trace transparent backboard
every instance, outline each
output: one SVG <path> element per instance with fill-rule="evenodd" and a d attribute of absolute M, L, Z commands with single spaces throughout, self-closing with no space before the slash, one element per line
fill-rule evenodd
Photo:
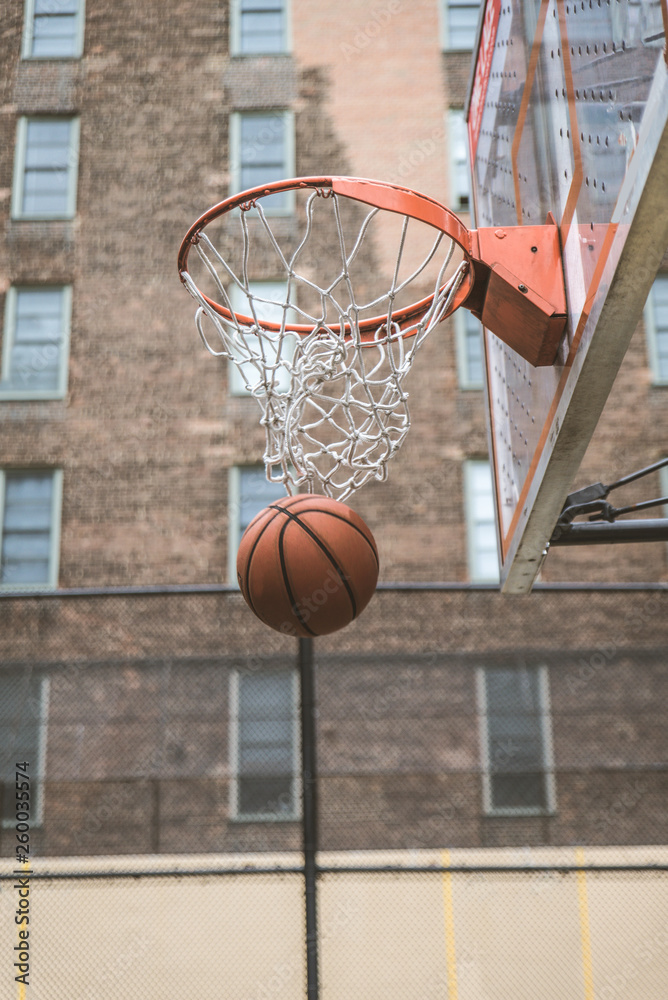
<path fill-rule="evenodd" d="M 556 521 L 602 410 L 668 243 L 668 93 L 665 53 L 666 0 L 587 0 L 575 3 L 552 0 L 488 0 L 482 6 L 467 109 L 474 219 L 476 227 L 540 225 L 552 214 L 560 230 L 569 324 L 554 367 L 534 368 L 489 332 L 484 333 L 490 452 L 494 474 L 502 590 L 521 593 L 530 590 L 544 558 Z"/>

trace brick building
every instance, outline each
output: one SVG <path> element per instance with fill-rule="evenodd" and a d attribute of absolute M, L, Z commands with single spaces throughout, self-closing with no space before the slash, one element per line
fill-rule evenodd
<path fill-rule="evenodd" d="M 2 37 L 0 293 L 3 297 L 0 470 L 3 558 L 0 600 L 5 780 L 19 747 L 39 771 L 37 846 L 46 855 L 291 849 L 298 844 L 294 642 L 255 623 L 234 587 L 234 554 L 245 523 L 274 495 L 260 470 L 263 441 L 256 403 L 239 392 L 227 367 L 205 354 L 193 328 L 193 304 L 177 279 L 176 251 L 187 228 L 208 206 L 262 178 L 343 173 L 401 182 L 468 213 L 462 121 L 477 3 L 314 2 L 113 3 L 91 0 L 46 6 L 27 0 L 6 13 Z M 665 664 L 667 548 L 659 543 L 551 552 L 534 595 L 502 599 L 497 592 L 478 329 L 458 313 L 427 341 L 410 379 L 412 431 L 385 484 L 368 485 L 353 500 L 379 542 L 382 587 L 364 616 L 345 633 L 318 642 L 323 847 L 346 848 L 658 843 L 666 816 Z M 660 274 L 576 484 L 613 480 L 666 454 L 666 275 Z M 658 475 L 643 495 L 661 495 Z M 257 711 L 270 732 L 257 735 Z"/>

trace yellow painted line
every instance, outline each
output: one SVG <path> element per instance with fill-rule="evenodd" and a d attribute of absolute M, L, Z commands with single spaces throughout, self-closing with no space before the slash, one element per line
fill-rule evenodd
<path fill-rule="evenodd" d="M 448 995 L 448 1000 L 457 1000 L 458 995 L 454 921 L 454 915 L 452 891 L 452 876 L 450 872 L 444 872 L 442 877 L 443 881 L 444 914 L 445 930 L 446 968 Z M 450 867 L 450 854 L 449 850 L 442 850 L 442 867 L 446 868 Z"/>
<path fill-rule="evenodd" d="M 582 957 L 584 984 L 584 1000 L 595 1000 L 592 960 L 586 872 L 577 871 L 577 882 Z M 576 865 L 582 866 L 585 864 L 584 850 L 580 848 L 575 848 Z"/>

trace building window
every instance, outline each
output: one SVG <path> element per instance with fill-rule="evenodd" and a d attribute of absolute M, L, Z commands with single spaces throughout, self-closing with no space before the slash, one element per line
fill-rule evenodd
<path fill-rule="evenodd" d="M 262 185 L 294 176 L 294 118 L 291 111 L 273 111 L 260 113 L 236 113 L 231 116 L 230 129 L 231 168 L 232 194 Z M 294 192 L 281 192 L 262 199 L 262 208 L 266 215 L 290 214 L 294 205 Z"/>
<path fill-rule="evenodd" d="M 470 212 L 470 187 L 468 141 L 466 121 L 463 110 L 451 109 L 448 115 L 450 174 L 450 186 L 449 199 L 453 211 Z"/>
<path fill-rule="evenodd" d="M 37 399 L 62 398 L 66 393 L 68 352 L 71 308 L 71 289 L 67 287 L 42 287 L 28 288 L 10 287 L 6 299 L 0 389 L 0 399 Z"/>
<path fill-rule="evenodd" d="M 12 207 L 12 216 L 17 219 L 59 219 L 72 218 L 75 214 L 78 159 L 79 118 L 22 118 L 18 122 Z"/>
<path fill-rule="evenodd" d="M 228 569 L 230 582 L 237 583 L 236 564 L 237 552 L 242 535 L 255 516 L 272 502 L 286 496 L 286 490 L 282 482 L 272 482 L 267 479 L 264 465 L 254 466 L 234 466 L 229 471 L 229 522 L 228 539 L 229 564 Z"/>
<path fill-rule="evenodd" d="M 254 362 L 243 360 L 252 353 L 258 353 L 259 341 L 257 336 L 247 333 L 243 335 L 249 353 L 239 350 L 238 355 L 241 362 L 241 371 L 235 362 L 229 362 L 229 390 L 232 395 L 248 395 L 252 390 L 257 392 L 266 375 L 274 374 L 274 389 L 285 394 L 291 388 L 291 375 L 286 365 L 291 363 L 297 343 L 296 335 L 285 335 L 281 341 L 279 353 L 277 333 L 275 347 L 270 335 L 263 336 L 265 360 L 259 367 Z M 279 303 L 285 298 L 286 282 L 248 282 L 255 299 L 255 314 L 257 319 L 269 322 L 282 323 L 283 309 Z M 247 296 L 236 284 L 228 290 L 234 312 L 249 316 L 251 312 Z M 296 322 L 296 315 L 293 310 L 287 310 L 286 323 Z"/>
<path fill-rule="evenodd" d="M 0 674 L 0 780 L 2 784 L 2 821 L 4 826 L 15 826 L 17 822 L 17 805 L 18 797 L 25 801 L 25 789 L 17 788 L 22 782 L 21 774 L 25 774 L 29 781 L 29 824 L 33 826 L 42 824 L 43 810 L 42 782 L 45 773 L 46 727 L 48 696 L 48 678 L 27 672 L 20 674 Z M 17 763 L 28 766 L 17 771 Z"/>
<path fill-rule="evenodd" d="M 295 820 L 299 814 L 298 787 L 298 697 L 297 676 L 294 671 L 274 671 L 263 673 L 248 673 L 236 672 L 232 674 L 231 719 L 231 751 L 233 770 L 231 813 L 234 818 L 242 820 Z"/>
<path fill-rule="evenodd" d="M 480 321 L 468 310 L 463 307 L 455 311 L 454 316 L 459 382 L 460 388 L 467 389 L 479 389 L 483 387 L 484 374 L 483 355 L 483 330 Z"/>
<path fill-rule="evenodd" d="M 84 22 L 84 0 L 26 0 L 22 57 L 27 58 L 77 58 L 81 56 L 83 48 Z"/>
<path fill-rule="evenodd" d="M 480 0 L 442 0 L 442 19 L 443 49 L 448 50 L 462 50 L 471 51 L 475 44 L 480 5 Z"/>
<path fill-rule="evenodd" d="M 492 475 L 490 464 L 487 460 L 470 460 L 465 463 L 465 496 L 467 527 L 469 575 L 472 582 L 499 582 L 499 571 Z"/>
<path fill-rule="evenodd" d="M 0 566 L 0 589 L 7 590 L 53 587 L 57 586 L 62 482 L 61 471 L 41 471 L 27 470 L 0 470 L 0 517 L 2 525 L 2 540 Z"/>
<path fill-rule="evenodd" d="M 644 322 L 646 334 L 649 360 L 653 375 L 654 384 L 668 384 L 668 274 L 660 274 L 655 280 L 648 296 L 644 314 Z"/>
<path fill-rule="evenodd" d="M 507 814 L 545 813 L 554 811 L 554 794 L 549 705 L 548 675 L 546 667 L 522 668 L 486 668 L 478 670 L 478 698 L 481 722 L 484 809 L 486 813 Z"/>
<path fill-rule="evenodd" d="M 287 0 L 233 0 L 231 7 L 231 43 L 232 53 L 236 55 L 267 54 L 280 54 L 288 51 L 288 17 Z"/>

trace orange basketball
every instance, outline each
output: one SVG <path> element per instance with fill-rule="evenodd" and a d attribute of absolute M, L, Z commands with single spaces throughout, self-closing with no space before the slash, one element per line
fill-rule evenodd
<path fill-rule="evenodd" d="M 343 628 L 359 615 L 374 594 L 378 576 L 378 555 L 373 535 L 361 517 L 343 503 L 320 495 L 301 494 L 282 499 L 268 506 L 253 519 L 242 537 L 237 556 L 237 576 L 243 596 L 254 614 L 272 628 L 285 634 L 307 637 L 328 634 Z"/>

